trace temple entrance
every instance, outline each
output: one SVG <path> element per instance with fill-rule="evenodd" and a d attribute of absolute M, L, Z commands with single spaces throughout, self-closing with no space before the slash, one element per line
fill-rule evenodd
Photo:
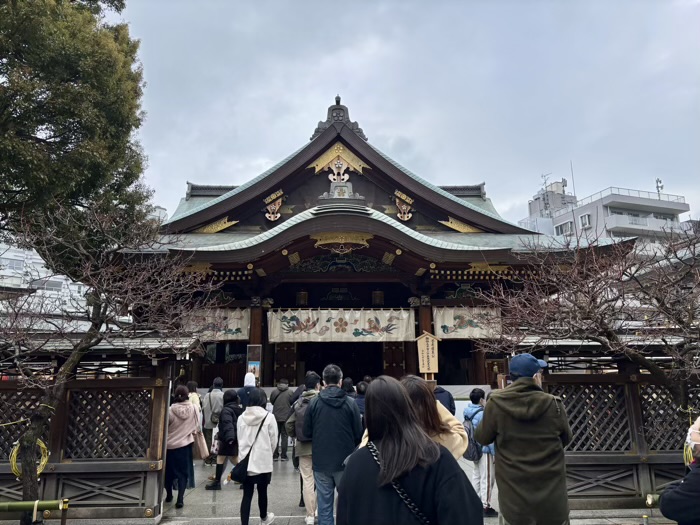
<path fill-rule="evenodd" d="M 475 375 L 473 370 L 472 359 L 473 342 L 464 340 L 451 340 L 447 339 L 440 342 L 439 349 L 439 372 L 436 376 L 439 385 L 463 385 L 473 383 L 475 378 L 470 376 L 470 367 L 471 369 L 471 375 Z"/>
<path fill-rule="evenodd" d="M 324 367 L 331 363 L 338 365 L 342 369 L 344 377 L 350 377 L 356 385 L 366 374 L 375 377 L 383 374 L 382 343 L 298 343 L 297 347 L 299 364 L 299 370 L 303 369 L 303 373 L 311 369 L 321 375 Z"/>

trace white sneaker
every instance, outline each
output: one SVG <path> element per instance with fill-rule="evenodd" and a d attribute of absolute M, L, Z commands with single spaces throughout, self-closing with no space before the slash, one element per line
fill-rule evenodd
<path fill-rule="evenodd" d="M 314 525 L 315 521 L 315 519 L 316 518 L 307 516 L 305 519 L 305 525 Z"/>
<path fill-rule="evenodd" d="M 268 511 L 266 519 L 264 520 L 261 519 L 261 525 L 268 525 L 272 523 L 273 523 L 275 515 L 273 513 L 269 512 Z"/>

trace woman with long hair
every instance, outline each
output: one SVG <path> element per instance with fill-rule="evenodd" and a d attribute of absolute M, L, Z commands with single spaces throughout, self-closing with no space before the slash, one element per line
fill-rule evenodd
<path fill-rule="evenodd" d="M 434 525 L 459 523 L 466 525 L 483 524 L 481 503 L 463 471 L 448 450 L 431 439 L 418 420 L 407 391 L 398 380 L 381 375 L 368 386 L 365 400 L 366 408 L 365 417 L 369 440 L 366 447 L 359 448 L 348 460 L 339 492 L 337 515 L 337 525 L 381 525 L 430 524 Z"/>
<path fill-rule="evenodd" d="M 408 375 L 401 378 L 401 383 L 407 391 L 413 409 L 420 424 L 429 437 L 438 444 L 448 449 L 455 459 L 461 458 L 468 446 L 468 437 L 462 423 L 453 416 L 435 397 L 428 383 L 418 376 Z M 365 447 L 368 441 L 368 432 L 365 431 L 360 447 Z"/>
<path fill-rule="evenodd" d="M 169 410 L 169 423 L 167 441 L 165 485 L 167 503 L 173 500 L 173 482 L 177 480 L 178 495 L 175 508 L 182 508 L 184 504 L 184 494 L 193 460 L 192 447 L 194 440 L 194 433 L 201 430 L 201 410 L 189 400 L 189 392 L 186 386 L 180 385 L 175 389 L 174 401 Z"/>
<path fill-rule="evenodd" d="M 401 378 L 401 383 L 406 389 L 419 421 L 428 435 L 437 443 L 448 449 L 457 460 L 462 456 L 468 447 L 468 437 L 462 423 L 454 416 L 436 399 L 433 391 L 427 381 L 415 375 L 408 375 Z"/>
<path fill-rule="evenodd" d="M 273 415 L 266 410 L 267 396 L 261 388 L 252 388 L 248 393 L 248 406 L 237 421 L 238 452 L 241 460 L 249 456 L 248 474 L 243 484 L 243 497 L 240 510 L 242 525 L 249 525 L 251 503 L 256 486 L 258 493 L 258 503 L 262 525 L 267 525 L 273 522 L 274 514 L 267 511 L 268 503 L 267 491 L 273 469 L 273 447 L 277 444 L 278 434 L 277 423 Z"/>

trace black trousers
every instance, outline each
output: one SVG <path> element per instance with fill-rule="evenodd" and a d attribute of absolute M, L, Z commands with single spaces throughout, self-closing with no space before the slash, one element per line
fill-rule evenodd
<path fill-rule="evenodd" d="M 258 491 L 258 504 L 261 521 L 267 517 L 268 498 L 267 491 L 271 478 L 271 473 L 260 474 L 247 477 L 243 484 L 243 496 L 240 511 L 242 525 L 249 525 L 251 505 L 254 492 L 256 487 Z"/>
<path fill-rule="evenodd" d="M 193 461 L 192 450 L 192 445 L 190 444 L 180 448 L 167 450 L 166 457 L 165 489 L 168 496 L 172 497 L 173 483 L 177 479 L 178 496 L 176 500 L 182 504 L 186 487 L 190 469 Z"/>

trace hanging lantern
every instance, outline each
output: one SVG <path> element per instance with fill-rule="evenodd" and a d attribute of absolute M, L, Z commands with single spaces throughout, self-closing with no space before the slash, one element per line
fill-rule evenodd
<path fill-rule="evenodd" d="M 301 290 L 296 293 L 296 306 L 307 306 L 308 304 L 308 294 L 305 290 Z"/>
<path fill-rule="evenodd" d="M 372 292 L 372 305 L 375 306 L 383 306 L 384 304 L 384 292 L 380 290 L 377 290 Z"/>

